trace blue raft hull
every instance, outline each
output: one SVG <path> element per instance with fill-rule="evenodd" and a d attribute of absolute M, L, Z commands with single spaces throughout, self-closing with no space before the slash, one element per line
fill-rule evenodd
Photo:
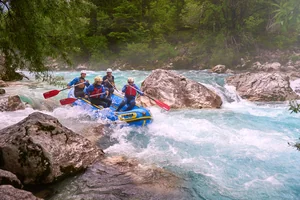
<path fill-rule="evenodd" d="M 115 112 L 118 106 L 119 106 L 123 99 L 123 97 L 116 94 L 112 94 L 111 98 L 112 100 L 112 105 L 108 108 L 104 108 L 101 106 L 94 105 L 88 100 L 84 98 L 79 98 L 72 104 L 75 106 L 79 106 L 83 108 L 88 111 L 92 118 L 97 119 L 109 120 L 116 123 L 120 122 L 131 126 L 144 126 L 152 122 L 152 116 L 150 111 L 146 108 L 138 106 L 135 106 L 132 110 L 128 111 L 122 111 L 126 109 L 127 105 L 124 106 L 121 111 L 121 112 Z M 75 98 L 73 93 L 73 89 L 72 88 L 68 94 L 68 97 Z"/>

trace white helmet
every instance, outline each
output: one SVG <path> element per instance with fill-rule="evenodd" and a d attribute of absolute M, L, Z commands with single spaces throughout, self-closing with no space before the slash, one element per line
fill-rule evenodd
<path fill-rule="evenodd" d="M 109 68 L 105 71 L 108 72 L 112 72 L 112 70 L 113 69 Z"/>
<path fill-rule="evenodd" d="M 128 82 L 134 82 L 134 78 L 130 77 L 128 78 Z"/>
<path fill-rule="evenodd" d="M 86 74 L 86 70 L 81 70 L 80 74 L 81 73 L 82 74 Z"/>
<path fill-rule="evenodd" d="M 95 82 L 102 82 L 102 78 L 100 76 L 96 76 L 94 79 Z"/>

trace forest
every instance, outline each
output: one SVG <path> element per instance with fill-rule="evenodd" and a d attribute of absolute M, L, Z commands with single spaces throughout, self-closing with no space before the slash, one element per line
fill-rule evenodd
<path fill-rule="evenodd" d="M 79 64 L 86 64 L 92 69 L 97 69 L 101 66 L 110 65 L 114 62 L 126 63 L 136 69 L 158 67 L 164 63 L 172 62 L 175 69 L 187 69 L 194 66 L 208 67 L 217 64 L 224 64 L 232 67 L 240 62 L 241 57 L 245 58 L 253 56 L 261 49 L 273 50 L 295 48 L 300 42 L 300 0 L 294 0 L 113 0 L 0 0 L 0 45 L 1 57 L 0 62 L 4 67 L 3 73 L 9 74 L 17 69 L 26 69 L 33 72 L 41 72 L 49 70 L 49 63 L 54 59 L 65 63 L 73 68 Z"/>

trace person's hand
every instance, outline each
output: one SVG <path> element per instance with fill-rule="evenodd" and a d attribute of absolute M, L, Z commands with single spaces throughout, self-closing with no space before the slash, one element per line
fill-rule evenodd
<path fill-rule="evenodd" d="M 88 99 L 88 95 L 85 95 L 85 98 Z"/>
<path fill-rule="evenodd" d="M 67 88 L 70 89 L 72 87 L 68 85 L 67 84 Z"/>
<path fill-rule="evenodd" d="M 108 82 L 108 79 L 107 79 L 103 82 Z"/>

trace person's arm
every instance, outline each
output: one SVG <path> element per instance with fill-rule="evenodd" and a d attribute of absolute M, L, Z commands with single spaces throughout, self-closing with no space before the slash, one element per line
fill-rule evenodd
<path fill-rule="evenodd" d="M 134 88 L 136 88 L 138 93 L 142 96 L 145 94 L 138 88 L 139 87 L 134 84 Z"/>
<path fill-rule="evenodd" d="M 85 83 L 84 83 L 86 87 L 90 86 L 90 84 L 88 80 L 85 80 Z"/>
<path fill-rule="evenodd" d="M 85 95 L 89 96 L 89 93 L 94 90 L 93 85 L 88 86 L 85 90 L 84 89 Z"/>
<path fill-rule="evenodd" d="M 124 85 L 122 89 L 122 92 L 125 93 L 127 86 L 128 85 Z"/>
<path fill-rule="evenodd" d="M 106 93 L 104 94 L 106 98 L 107 96 L 108 98 L 109 92 L 108 88 L 107 88 L 103 86 L 102 85 L 103 89 L 103 93 Z"/>
<path fill-rule="evenodd" d="M 78 77 L 74 78 L 71 82 L 70 81 L 67 85 L 69 89 L 72 85 L 75 85 L 78 81 L 79 83 L 79 78 Z"/>

